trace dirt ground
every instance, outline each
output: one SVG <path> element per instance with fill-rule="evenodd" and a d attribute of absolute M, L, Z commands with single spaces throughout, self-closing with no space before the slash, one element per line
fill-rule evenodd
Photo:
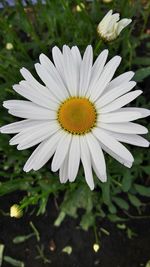
<path fill-rule="evenodd" d="M 101 267 L 145 267 L 147 261 L 150 260 L 150 219 L 141 219 L 131 220 L 126 223 L 129 228 L 138 235 L 129 240 L 124 230 L 118 229 L 116 225 L 106 220 L 98 223 L 98 232 L 101 227 L 106 229 L 110 234 L 109 236 L 101 232 L 100 240 L 101 246 L 97 254 L 93 250 L 93 243 L 95 243 L 95 238 L 93 228 L 86 232 L 80 229 L 78 220 L 74 220 L 71 218 L 67 217 L 60 227 L 54 227 L 53 223 L 59 213 L 54 204 L 54 200 L 51 198 L 48 204 L 46 215 L 40 216 L 31 215 L 28 213 L 20 219 L 14 219 L 7 216 L 2 216 L 0 213 L 0 243 L 5 245 L 4 255 L 6 255 L 24 262 L 26 267 L 45 267 L 49 266 L 54 267 L 92 267 L 96 266 Z M 16 236 L 27 235 L 32 232 L 32 230 L 29 224 L 31 220 L 40 233 L 40 241 L 38 242 L 34 236 L 23 243 L 15 244 L 12 241 Z M 17 194 L 13 194 L 5 197 L 0 202 L 0 210 L 7 212 L 14 201 L 19 199 Z M 49 259 L 51 263 L 44 263 L 44 261 L 36 258 L 38 254 L 37 244 L 40 248 L 43 244 L 45 257 Z M 67 246 L 72 246 L 72 253 L 69 255 L 62 252 L 62 249 Z M 3 261 L 2 267 L 7 267 L 11 266 L 10 264 Z M 54 252 L 50 250 L 51 245 L 54 249 Z"/>

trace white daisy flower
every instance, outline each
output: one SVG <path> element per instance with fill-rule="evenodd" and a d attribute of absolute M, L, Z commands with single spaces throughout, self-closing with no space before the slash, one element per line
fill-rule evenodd
<path fill-rule="evenodd" d="M 90 44 L 86 49 L 82 59 L 78 47 L 74 46 L 70 49 L 67 45 L 63 45 L 63 53 L 55 46 L 52 51 L 54 65 L 45 54 L 40 54 L 40 63 L 35 64 L 35 68 L 39 76 L 45 85 L 40 84 L 31 74 L 27 69 L 23 68 L 21 70 L 24 80 L 12 88 L 18 93 L 29 100 L 12 100 L 4 101 L 3 106 L 8 109 L 9 113 L 17 117 L 26 119 L 1 127 L 1 132 L 11 134 L 18 133 L 10 141 L 10 145 L 17 145 L 17 150 L 22 150 L 39 144 L 25 164 L 24 171 L 39 170 L 53 156 L 51 167 L 53 172 L 59 171 L 60 182 L 64 183 L 67 181 L 73 182 L 77 175 L 81 160 L 83 167 L 86 181 L 90 188 L 94 190 L 92 168 L 99 179 L 103 182 L 107 180 L 105 160 L 103 154 L 103 150 L 124 165 L 130 168 L 134 160 L 132 155 L 120 141 L 126 143 L 146 147 L 150 143 L 138 134 L 147 134 L 147 129 L 140 125 L 131 121 L 148 116 L 150 113 L 147 109 L 141 108 L 123 108 L 123 106 L 129 103 L 139 96 L 143 92 L 140 90 L 129 92 L 136 84 L 132 79 L 134 73 L 131 71 L 125 73 L 112 80 L 115 72 L 121 61 L 121 56 L 115 56 L 105 65 L 108 54 L 108 50 L 103 50 L 93 65 L 93 51 Z"/>
<path fill-rule="evenodd" d="M 119 13 L 112 14 L 113 12 L 111 9 L 104 17 L 99 24 L 97 28 L 97 31 L 101 38 L 106 41 L 112 41 L 116 39 L 119 35 L 122 30 L 133 21 L 130 19 L 125 18 L 119 21 L 120 17 Z"/>

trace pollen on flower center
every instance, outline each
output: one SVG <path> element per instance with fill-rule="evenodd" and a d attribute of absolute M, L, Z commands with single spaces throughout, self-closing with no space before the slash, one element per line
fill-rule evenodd
<path fill-rule="evenodd" d="M 97 116 L 96 110 L 94 106 L 87 98 L 75 97 L 71 97 L 64 101 L 60 106 L 58 110 L 58 118 L 57 116 L 58 121 L 63 129 L 73 134 L 84 134 L 91 131 L 91 129 L 95 126 L 96 122 Z"/>

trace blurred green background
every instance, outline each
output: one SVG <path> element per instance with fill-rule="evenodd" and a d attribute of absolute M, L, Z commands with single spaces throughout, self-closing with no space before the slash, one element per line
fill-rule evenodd
<path fill-rule="evenodd" d="M 131 69 L 136 72 L 134 79 L 138 82 L 137 87 L 142 88 L 144 92 L 133 105 L 140 106 L 147 108 L 150 107 L 150 93 L 148 85 L 150 77 L 150 23 L 149 19 L 150 9 L 150 2 L 145 0 L 115 0 L 108 3 L 104 1 L 56 0 L 46 0 L 44 4 L 39 0 L 34 4 L 30 1 L 15 1 L 15 6 L 10 7 L 6 1 L 1 1 L 0 18 L 0 117 L 0 126 L 13 122 L 18 120 L 12 116 L 7 114 L 7 112 L 2 106 L 3 100 L 14 99 L 21 99 L 13 90 L 12 85 L 17 83 L 22 79 L 19 69 L 23 67 L 28 68 L 37 79 L 39 79 L 34 69 L 34 65 L 38 60 L 39 54 L 44 53 L 51 58 L 51 48 L 56 45 L 61 48 L 63 44 L 78 46 L 82 54 L 88 44 L 92 44 L 95 58 L 105 48 L 110 49 L 109 58 L 117 54 L 122 55 L 122 62 L 116 74 L 117 75 Z M 47 202 L 50 196 L 60 199 L 60 211 L 57 219 L 54 225 L 59 225 L 64 219 L 66 215 L 77 217 L 79 208 L 83 208 L 84 211 L 80 217 L 80 225 L 85 231 L 91 226 L 95 225 L 97 217 L 103 218 L 105 217 L 112 221 L 116 222 L 121 221 L 131 216 L 130 214 L 131 206 L 134 207 L 135 214 L 139 215 L 145 212 L 147 204 L 147 197 L 150 197 L 150 154 L 148 149 L 133 147 L 129 147 L 135 159 L 134 166 L 130 169 L 126 168 L 107 155 L 106 158 L 108 173 L 108 182 L 103 184 L 97 179 L 95 179 L 96 188 L 92 193 L 84 181 L 84 175 L 81 167 L 76 182 L 72 184 L 61 185 L 57 173 L 53 174 L 50 170 L 50 163 L 37 172 L 23 173 L 23 165 L 31 153 L 32 149 L 23 151 L 19 151 L 14 147 L 9 146 L 10 135 L 0 135 L 0 174 L 1 178 L 0 185 L 0 197 L 19 190 L 23 193 L 19 203 L 25 212 L 30 205 L 37 215 L 45 213 Z M 110 43 L 102 43 L 98 46 L 100 40 L 97 34 L 97 25 L 104 16 L 110 9 L 121 14 L 121 18 L 132 18 L 133 22 L 125 29 L 121 33 L 118 39 Z M 147 121 L 143 119 L 139 122 L 147 127 Z"/>

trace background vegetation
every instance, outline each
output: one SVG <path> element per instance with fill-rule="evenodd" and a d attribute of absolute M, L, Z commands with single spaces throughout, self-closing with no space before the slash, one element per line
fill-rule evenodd
<path fill-rule="evenodd" d="M 136 73 L 134 79 L 138 82 L 138 86 L 143 88 L 144 94 L 133 104 L 147 108 L 150 102 L 148 87 L 148 77 L 150 73 L 150 26 L 148 20 L 148 16 L 150 12 L 150 5 L 149 1 L 143 0 L 115 0 L 107 4 L 102 1 L 82 1 L 83 5 L 80 0 L 46 0 L 44 4 L 39 0 L 34 4 L 30 1 L 24 1 L 25 5 L 20 1 L 16 1 L 16 5 L 10 8 L 5 0 L 2 2 L 3 6 L 0 10 L 0 104 L 1 108 L 0 112 L 0 126 L 16 121 L 14 117 L 7 114 L 7 112 L 2 106 L 2 101 L 10 99 L 19 99 L 19 96 L 12 90 L 12 85 L 19 82 L 22 78 L 19 71 L 20 67 L 26 67 L 38 78 L 34 69 L 34 63 L 38 62 L 39 53 L 44 53 L 51 58 L 51 48 L 56 45 L 61 48 L 63 44 L 74 45 L 78 45 L 82 54 L 88 44 L 92 44 L 94 48 L 94 58 L 98 55 L 102 49 L 107 47 L 110 52 L 109 57 L 119 54 L 123 58 L 117 74 L 121 73 L 127 70 L 132 70 Z M 123 221 L 129 218 L 141 216 L 145 214 L 148 203 L 148 197 L 150 197 L 150 152 L 146 149 L 134 147 L 129 147 L 135 158 L 134 166 L 130 169 L 124 167 L 106 154 L 106 158 L 108 173 L 108 182 L 103 184 L 97 179 L 95 179 L 96 189 L 91 192 L 84 180 L 83 171 L 81 167 L 76 182 L 72 184 L 61 185 L 57 174 L 50 173 L 50 163 L 37 172 L 23 173 L 23 166 L 30 154 L 32 149 L 21 151 L 17 151 L 16 147 L 11 147 L 8 143 L 10 136 L 6 135 L 1 135 L 0 140 L 0 174 L 1 178 L 0 187 L 0 197 L 18 190 L 22 192 L 19 204 L 26 212 L 29 207 L 38 215 L 45 213 L 47 202 L 50 196 L 55 199 L 59 207 L 59 214 L 54 224 L 58 226 L 64 219 L 66 215 L 74 217 L 79 216 L 79 224 L 85 231 L 91 226 L 95 226 L 96 218 L 107 218 L 114 222 Z M 132 18 L 133 22 L 122 32 L 118 39 L 108 44 L 100 42 L 96 29 L 98 24 L 105 14 L 110 9 L 119 12 L 122 18 Z M 140 123 L 147 126 L 146 120 L 140 120 Z M 80 5 L 80 12 L 77 11 L 77 5 Z M 8 44 L 12 44 L 11 50 Z M 82 208 L 82 212 L 78 211 Z"/>

